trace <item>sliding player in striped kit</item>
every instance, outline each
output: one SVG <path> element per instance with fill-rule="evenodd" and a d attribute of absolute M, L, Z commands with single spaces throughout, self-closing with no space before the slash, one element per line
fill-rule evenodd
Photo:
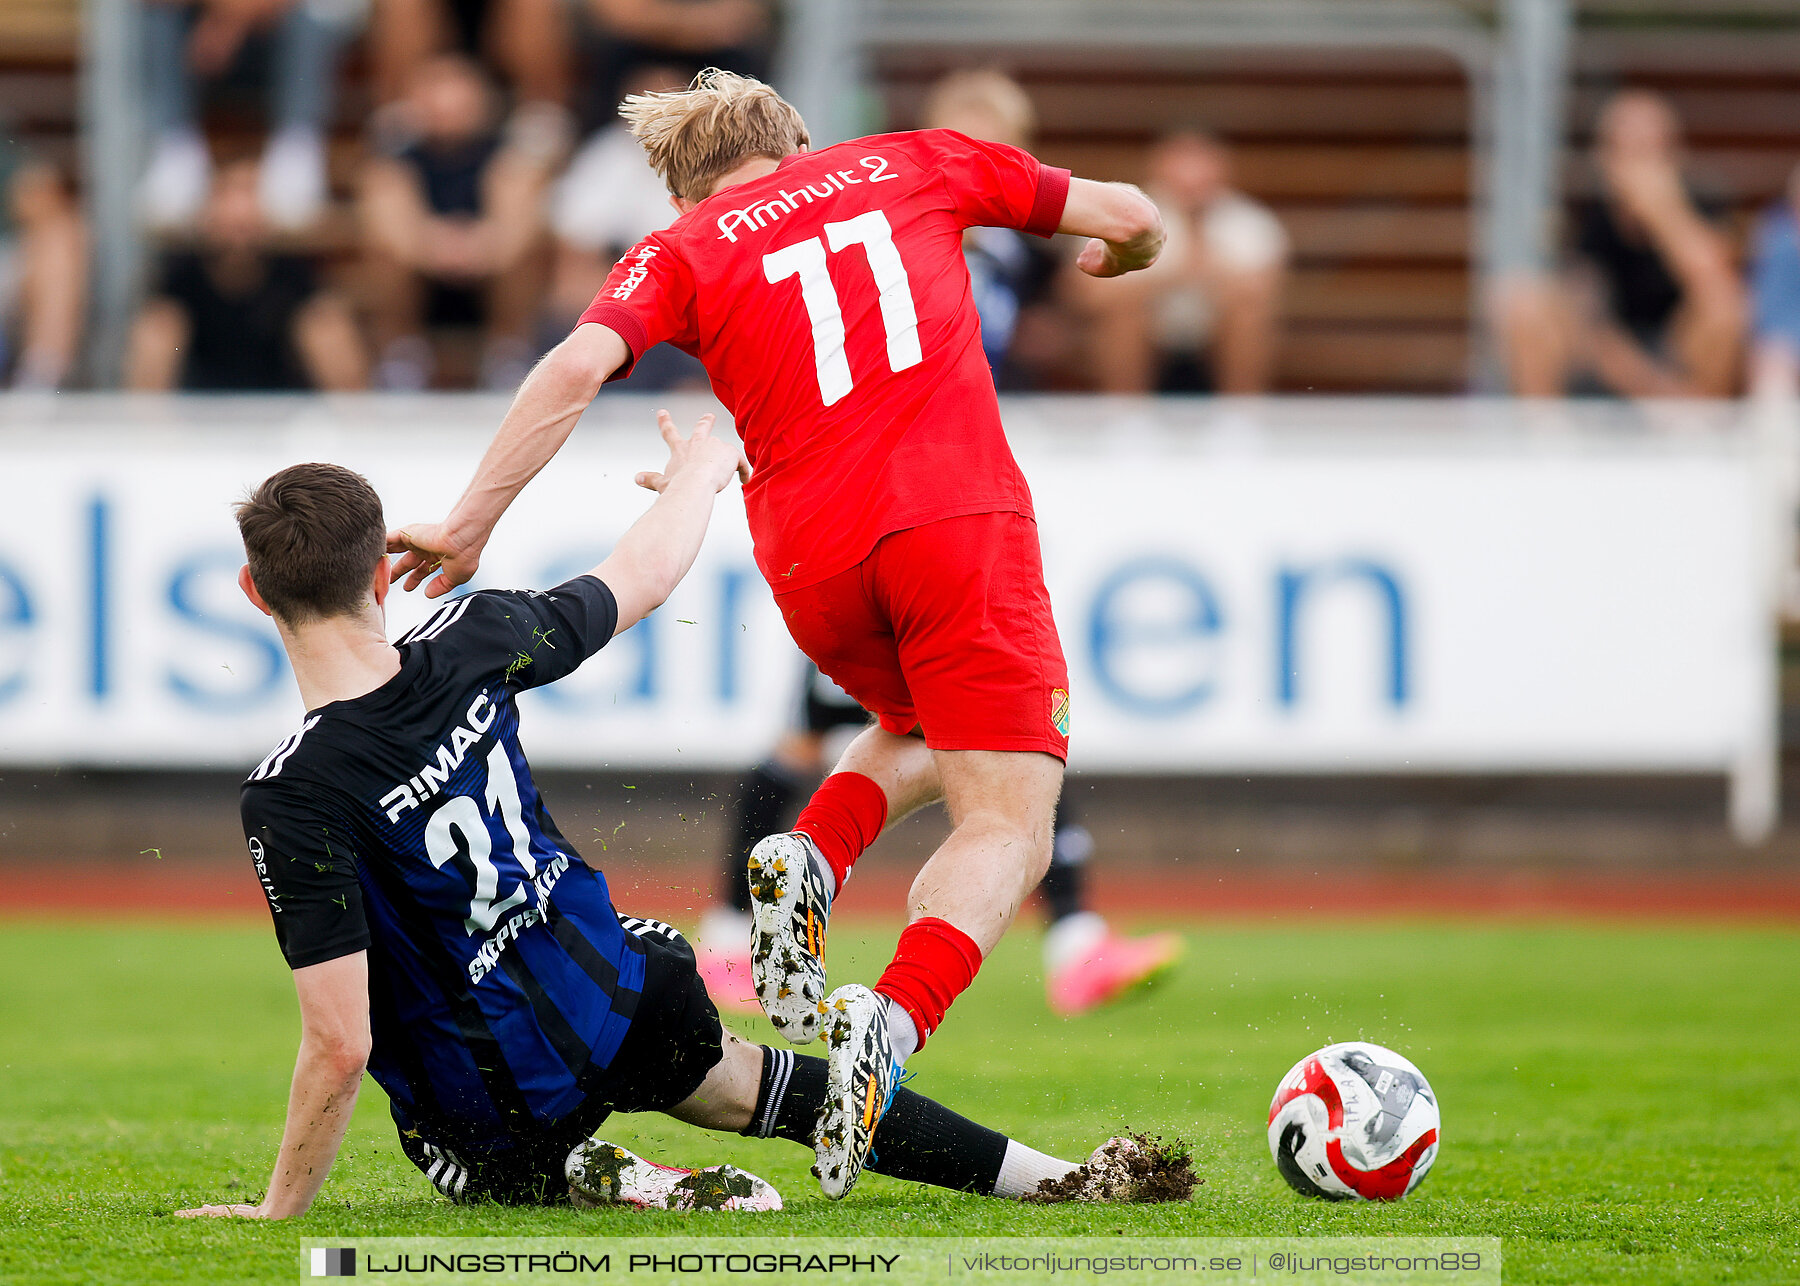
<path fill-rule="evenodd" d="M 602 873 L 586 865 L 552 820 L 519 743 L 518 693 L 560 679 L 660 604 L 693 563 L 719 490 L 748 469 L 739 450 L 711 436 L 709 417 L 687 438 L 662 416 L 669 465 L 638 480 L 661 495 L 596 569 L 547 591 L 480 591 L 455 599 L 396 644 L 388 643 L 383 606 L 390 585 L 381 502 L 363 478 L 336 465 L 296 465 L 269 478 L 237 510 L 249 562 L 239 579 L 247 595 L 275 619 L 308 711 L 301 725 L 252 772 L 241 797 L 247 844 L 298 993 L 303 1029 L 282 1141 L 267 1195 L 256 1205 L 205 1206 L 182 1214 L 284 1217 L 306 1212 L 327 1178 L 367 1069 L 387 1094 L 404 1153 L 451 1200 L 777 1210 L 781 1199 L 766 1182 L 728 1165 L 693 1171 L 655 1165 L 593 1135 L 612 1111 L 660 1111 L 704 1127 L 814 1144 L 829 1099 L 826 1061 L 748 1044 L 724 1032 L 685 942 L 668 926 L 617 912 Z M 1015 1197 L 1075 1169 L 904 1090 L 891 1108 L 878 1171 L 955 1189 Z M 1130 1195 L 1102 1174 L 1094 1198 Z M 1118 1139 L 1107 1156 L 1138 1146 Z"/>

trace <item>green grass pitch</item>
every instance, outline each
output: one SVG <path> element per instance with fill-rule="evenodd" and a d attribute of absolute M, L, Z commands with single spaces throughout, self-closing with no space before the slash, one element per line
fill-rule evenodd
<path fill-rule="evenodd" d="M 187 1204 L 258 1197 L 273 1158 L 297 1036 L 295 1001 L 264 924 L 57 925 L 13 920 L 0 930 L 0 1279 L 10 1282 L 291 1281 L 301 1236 L 736 1232 L 971 1236 L 1125 1232 L 1137 1235 L 1475 1235 L 1503 1237 L 1508 1283 L 1800 1282 L 1800 936 L 1780 929 L 1422 924 L 1188 925 L 1189 957 L 1162 989 L 1113 1011 L 1065 1023 L 1046 1014 L 1035 975 L 1037 939 L 1023 931 L 1005 942 L 916 1067 L 915 1087 L 1044 1149 L 1074 1157 L 1122 1126 L 1181 1134 L 1192 1142 L 1205 1184 L 1187 1206 L 1033 1209 L 868 1177 L 843 1204 L 826 1202 L 807 1175 L 808 1154 L 788 1144 L 709 1135 L 657 1117 L 613 1118 L 608 1133 L 654 1158 L 693 1164 L 729 1159 L 771 1179 L 789 1202 L 785 1213 L 759 1217 L 450 1207 L 400 1156 L 379 1090 L 368 1084 L 344 1153 L 309 1218 L 290 1224 L 174 1221 L 168 1212 Z M 1329 1206 L 1292 1195 L 1270 1164 L 1262 1123 L 1276 1080 L 1313 1047 L 1348 1037 L 1382 1041 L 1411 1056 L 1434 1082 L 1445 1118 L 1442 1157 L 1419 1193 L 1394 1206 Z M 833 939 L 835 977 L 869 975 L 891 930 L 867 924 L 842 924 Z"/>

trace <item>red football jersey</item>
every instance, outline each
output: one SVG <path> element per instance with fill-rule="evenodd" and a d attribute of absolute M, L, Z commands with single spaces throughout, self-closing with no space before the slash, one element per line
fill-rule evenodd
<path fill-rule="evenodd" d="M 1070 176 L 1019 149 L 936 130 L 869 137 L 786 158 L 772 175 L 724 189 L 626 254 L 581 319 L 613 328 L 637 357 L 664 340 L 700 358 L 722 403 L 730 410 L 755 471 L 745 496 L 759 565 L 777 593 L 821 581 L 860 562 L 883 535 L 943 518 L 1000 510 L 1032 514 L 1029 490 L 1005 440 L 961 244 L 969 226 L 1006 226 L 1048 237 L 1061 221 Z"/>

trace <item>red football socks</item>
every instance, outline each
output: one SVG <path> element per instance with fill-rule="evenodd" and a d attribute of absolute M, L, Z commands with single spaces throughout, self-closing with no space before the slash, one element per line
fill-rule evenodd
<path fill-rule="evenodd" d="M 846 770 L 827 776 L 800 814 L 794 828 L 810 837 L 820 850 L 835 878 L 834 894 L 841 889 L 855 862 L 880 834 L 887 820 L 888 807 L 885 793 L 869 776 Z"/>
<path fill-rule="evenodd" d="M 894 957 L 873 990 L 893 1001 L 911 1017 L 918 1031 L 920 1048 L 939 1025 L 952 1001 L 968 987 L 982 964 L 982 954 L 976 943 L 965 933 L 941 918 L 927 917 L 909 924 L 900 937 Z"/>

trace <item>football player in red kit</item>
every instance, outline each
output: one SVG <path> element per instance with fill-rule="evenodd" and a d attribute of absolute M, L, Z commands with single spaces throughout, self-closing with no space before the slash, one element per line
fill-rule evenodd
<path fill-rule="evenodd" d="M 650 346 L 667 341 L 701 359 L 740 436 L 754 471 L 744 491 L 757 560 L 796 643 L 875 717 L 803 809 L 794 832 L 765 839 L 751 856 L 754 983 L 769 1018 L 795 1044 L 826 1032 L 832 1091 L 820 1127 L 821 1182 L 835 1196 L 855 1183 L 903 1062 L 936 1028 L 1046 870 L 1070 727 L 1068 676 L 1044 584 L 1030 492 L 1005 440 L 961 246 L 971 225 L 1088 236 L 1077 267 L 1102 278 L 1149 266 L 1163 242 L 1157 209 L 1134 187 L 1075 179 L 1018 149 L 940 129 L 866 137 L 814 152 L 796 111 L 760 81 L 709 70 L 684 91 L 631 97 L 622 110 L 683 215 L 621 259 L 574 331 L 526 379 L 470 485 L 444 523 L 403 528 L 389 538 L 407 585 L 437 596 L 470 578 L 498 517 L 562 444 L 604 381 L 623 377 Z M 828 909 L 858 857 L 889 823 L 941 797 L 955 829 L 915 878 L 896 955 L 872 990 L 851 984 L 827 994 L 823 956 Z"/>

